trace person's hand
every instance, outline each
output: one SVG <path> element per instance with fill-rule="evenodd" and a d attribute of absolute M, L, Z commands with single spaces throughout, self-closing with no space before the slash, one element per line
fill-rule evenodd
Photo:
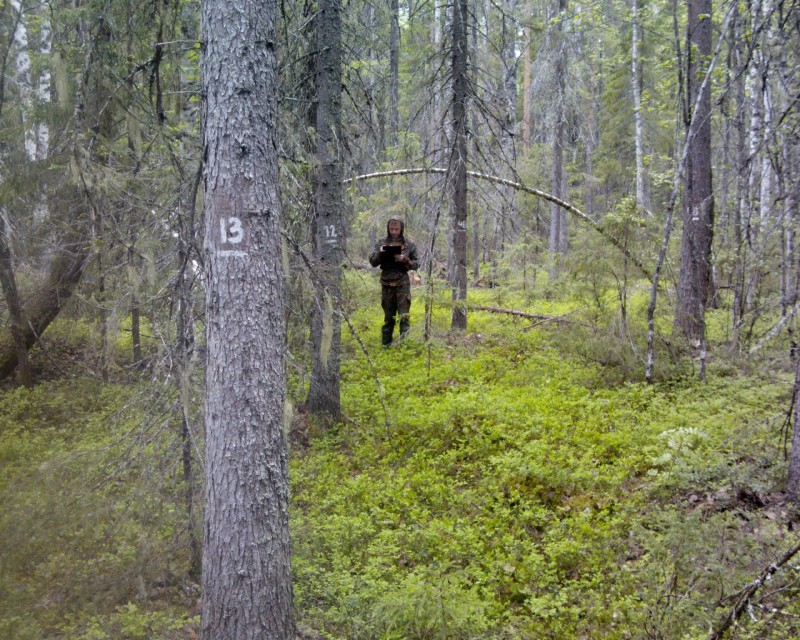
<path fill-rule="evenodd" d="M 403 264 L 410 262 L 407 256 L 406 256 L 402 254 L 397 254 L 399 255 L 395 255 L 395 261 L 398 262 L 405 263 Z"/>

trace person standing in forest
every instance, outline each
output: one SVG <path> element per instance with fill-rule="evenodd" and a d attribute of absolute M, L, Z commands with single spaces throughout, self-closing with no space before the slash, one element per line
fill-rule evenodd
<path fill-rule="evenodd" d="M 401 218 L 393 216 L 387 221 L 387 233 L 385 239 L 378 242 L 369 258 L 370 264 L 374 267 L 380 267 L 382 291 L 381 301 L 384 314 L 384 323 L 382 329 L 382 344 L 385 348 L 392 344 L 395 316 L 399 316 L 400 331 L 399 336 L 401 340 L 407 334 L 410 326 L 409 316 L 411 301 L 411 292 L 408 272 L 419 268 L 415 244 L 405 238 L 405 224 Z"/>

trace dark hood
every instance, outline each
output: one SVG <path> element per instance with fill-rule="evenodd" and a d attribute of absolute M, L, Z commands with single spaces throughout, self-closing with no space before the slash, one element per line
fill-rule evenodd
<path fill-rule="evenodd" d="M 398 216 L 392 216 L 387 220 L 386 231 L 386 236 L 387 240 L 391 239 L 389 231 L 389 224 L 394 221 L 400 223 L 401 229 L 400 240 L 405 241 L 404 233 L 405 229 L 405 224 L 402 218 Z"/>

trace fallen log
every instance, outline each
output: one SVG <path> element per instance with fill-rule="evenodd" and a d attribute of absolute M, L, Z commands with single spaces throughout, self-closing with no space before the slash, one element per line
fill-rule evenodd
<path fill-rule="evenodd" d="M 554 322 L 568 324 L 574 324 L 591 328 L 596 328 L 594 325 L 569 319 L 565 316 L 553 316 L 541 314 L 530 313 L 512 309 L 502 308 L 480 305 L 470 305 L 469 308 L 473 310 L 510 315 L 534 320 L 538 320 L 542 322 Z"/>

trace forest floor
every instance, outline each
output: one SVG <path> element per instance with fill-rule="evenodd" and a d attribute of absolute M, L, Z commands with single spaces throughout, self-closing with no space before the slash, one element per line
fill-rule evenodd
<path fill-rule="evenodd" d="M 798 541 L 799 510 L 784 497 L 786 420 L 793 381 L 788 357 L 775 355 L 748 362 L 725 354 L 723 316 L 711 316 L 712 348 L 705 383 L 697 380 L 698 364 L 661 348 L 657 383 L 642 382 L 641 330 L 626 330 L 612 304 L 589 313 L 574 301 L 493 290 L 472 290 L 471 305 L 518 310 L 536 317 L 471 309 L 468 333 L 449 334 L 446 302 L 439 299 L 431 318 L 431 341 L 424 342 L 425 309 L 421 288 L 415 289 L 410 338 L 384 351 L 379 346 L 381 315 L 377 290 L 370 283 L 357 298 L 375 303 L 349 309 L 348 319 L 359 340 L 343 326 L 343 423 L 324 430 L 296 408 L 290 437 L 294 590 L 299 631 L 306 638 L 710 638 L 734 606 L 734 598 Z M 61 366 L 30 390 L 7 386 L 0 395 L 0 637 L 14 640 L 57 638 L 76 640 L 189 639 L 197 636 L 199 587 L 189 575 L 189 537 L 175 393 L 167 379 L 126 372 L 103 384 L 94 374 L 96 363 L 75 356 L 68 343 L 79 327 L 62 320 L 48 356 Z M 797 560 L 779 568 L 755 594 L 727 638 L 782 638 L 796 636 L 800 625 Z M 306 379 L 302 357 L 290 358 L 289 394 L 299 408 Z M 630 325 L 642 326 L 642 301 L 627 310 Z"/>

